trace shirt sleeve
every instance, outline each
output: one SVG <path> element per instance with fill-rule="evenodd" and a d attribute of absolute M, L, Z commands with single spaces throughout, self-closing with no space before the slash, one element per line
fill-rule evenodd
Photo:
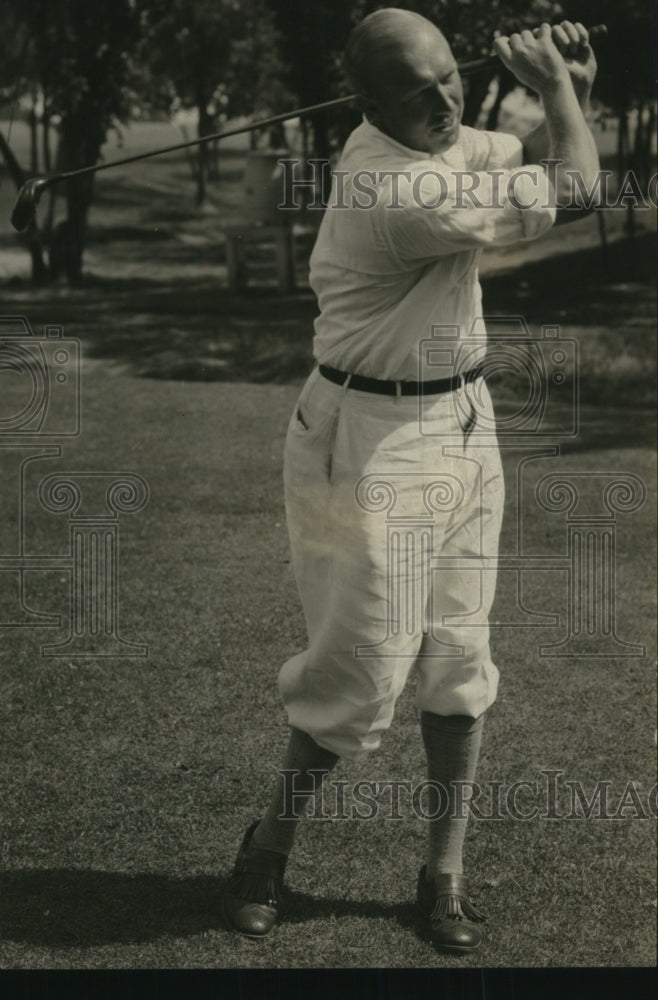
<path fill-rule="evenodd" d="M 553 225 L 555 218 L 553 189 L 544 171 L 538 164 L 522 167 L 515 162 L 520 152 L 515 143 L 492 143 L 485 169 L 452 170 L 432 161 L 416 165 L 396 207 L 387 210 L 385 191 L 382 211 L 377 214 L 391 252 L 400 263 L 416 262 L 462 251 L 509 245 L 538 238 Z M 475 157 L 466 161 L 480 163 Z"/>
<path fill-rule="evenodd" d="M 464 157 L 467 169 L 478 171 L 501 168 L 512 169 L 523 165 L 523 148 L 521 140 L 517 137 L 509 133 L 480 130 L 461 125 L 460 138 L 464 152 Z"/>

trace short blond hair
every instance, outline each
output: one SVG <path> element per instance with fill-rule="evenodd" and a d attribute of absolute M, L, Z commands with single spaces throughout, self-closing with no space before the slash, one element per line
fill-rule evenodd
<path fill-rule="evenodd" d="M 420 38 L 419 30 L 430 30 L 441 34 L 438 28 L 430 21 L 417 13 L 399 8 L 382 8 L 370 14 L 355 26 L 348 39 L 344 57 L 344 66 L 351 85 L 358 95 L 367 99 L 376 99 L 382 74 L 382 67 L 389 59 L 399 57 L 405 42 L 411 37 Z"/>

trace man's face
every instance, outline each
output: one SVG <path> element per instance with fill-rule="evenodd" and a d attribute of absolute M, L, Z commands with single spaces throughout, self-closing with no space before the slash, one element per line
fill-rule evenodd
<path fill-rule="evenodd" d="M 398 51 L 381 68 L 381 81 L 367 116 L 383 131 L 402 144 L 413 149 L 438 154 L 453 145 L 457 139 L 464 106 L 463 89 L 456 62 L 446 40 L 438 30 L 430 25 L 430 30 L 420 31 L 405 38 Z"/>

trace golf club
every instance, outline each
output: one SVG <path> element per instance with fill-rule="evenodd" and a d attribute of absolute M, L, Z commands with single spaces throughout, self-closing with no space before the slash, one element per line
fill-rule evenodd
<path fill-rule="evenodd" d="M 79 176 L 94 173 L 198 145 L 235 136 L 315 113 L 322 110 L 338 107 L 355 101 L 359 95 L 350 95 L 272 116 L 240 127 L 208 135 L 184 142 L 156 149 L 132 156 L 71 171 L 29 178 L 21 187 L 11 215 L 11 224 L 19 232 L 24 231 L 34 217 L 41 196 L 47 188 Z M 492 55 L 457 65 L 461 76 L 467 76 L 483 70 L 501 66 L 498 57 Z M 590 40 L 602 39 L 607 33 L 607 26 L 598 24 L 589 30 Z"/>

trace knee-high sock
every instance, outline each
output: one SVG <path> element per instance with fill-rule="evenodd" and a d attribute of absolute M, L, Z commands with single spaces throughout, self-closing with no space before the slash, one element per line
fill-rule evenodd
<path fill-rule="evenodd" d="M 312 738 L 305 733 L 293 728 L 291 734 L 282 770 L 290 772 L 298 770 L 298 774 L 277 775 L 274 791 L 267 811 L 253 834 L 252 841 L 254 846 L 288 855 L 292 848 L 299 823 L 312 796 L 321 783 L 322 776 L 312 771 L 331 771 L 339 759 L 335 754 L 318 746 Z"/>
<path fill-rule="evenodd" d="M 452 782 L 469 782 L 474 780 L 479 755 L 484 716 L 474 719 L 467 716 L 441 716 L 428 712 L 421 712 L 421 730 L 426 753 L 428 779 L 441 783 L 447 794 L 448 808 L 435 819 L 429 821 L 429 844 L 427 860 L 427 878 L 432 879 L 440 873 L 463 874 L 462 852 L 467 822 L 467 807 L 462 808 L 462 815 L 451 816 L 455 811 L 455 788 Z M 469 796 L 467 791 L 463 796 L 462 801 Z"/>

